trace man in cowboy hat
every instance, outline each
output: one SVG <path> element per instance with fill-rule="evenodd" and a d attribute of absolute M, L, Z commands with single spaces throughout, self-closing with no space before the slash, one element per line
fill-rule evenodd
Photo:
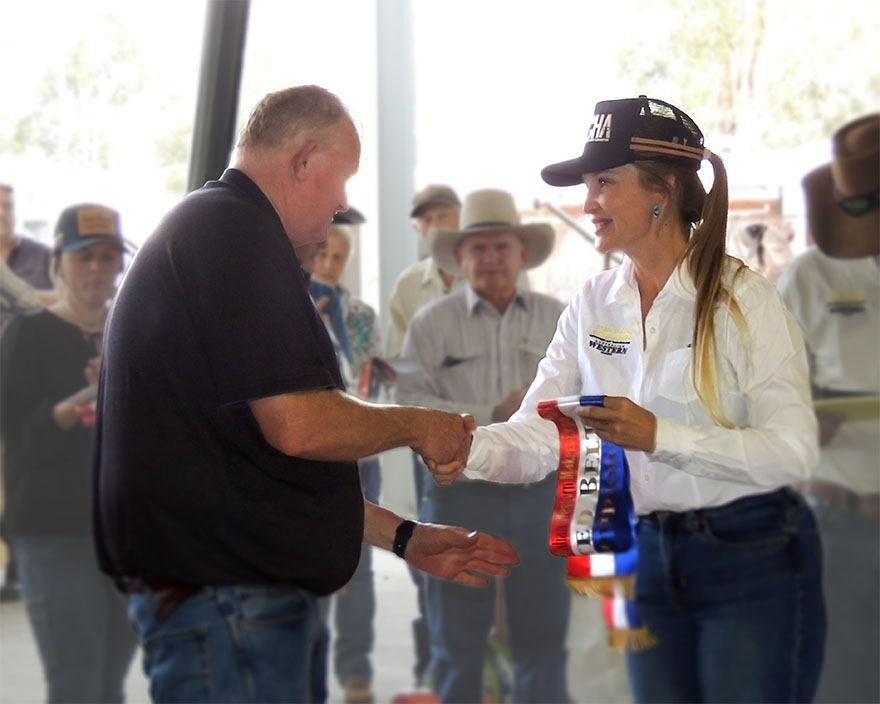
<path fill-rule="evenodd" d="M 803 489 L 813 506 L 823 538 L 824 587 L 828 624 L 825 658 L 815 702 L 855 702 L 880 701 L 880 677 L 876 668 L 880 657 L 880 541 L 877 534 L 880 523 L 880 423 L 876 415 L 880 383 L 878 348 L 880 329 L 880 112 L 843 125 L 832 138 L 833 161 L 809 173 L 804 179 L 809 231 L 817 245 L 789 262 L 778 285 L 786 304 L 802 327 L 809 355 L 820 430 L 821 459 L 812 481 Z M 876 409 L 860 421 L 847 402 Z M 836 405 L 832 413 L 821 408 Z"/>
<path fill-rule="evenodd" d="M 402 358 L 416 360 L 420 371 L 399 377 L 398 397 L 403 402 L 443 409 L 468 409 L 482 425 L 506 420 L 518 407 L 555 330 L 562 305 L 554 299 L 517 286 L 520 271 L 542 264 L 553 250 L 554 230 L 547 224 L 521 224 L 511 194 L 498 190 L 479 190 L 466 196 L 461 213 L 461 229 L 431 229 L 426 240 L 429 253 L 444 271 L 462 270 L 468 286 L 423 307 L 411 321 L 404 341 Z M 554 558 L 547 549 L 546 537 L 555 496 L 555 479 L 528 486 L 515 486 L 462 479 L 446 488 L 429 481 L 419 514 L 420 520 L 464 522 L 492 529 L 517 547 L 522 564 L 504 588 L 504 603 L 514 677 L 513 701 L 567 702 L 564 647 L 570 608 L 564 561 Z M 484 653 L 494 618 L 496 593 L 446 588 L 437 580 L 427 578 L 426 597 L 432 656 L 431 671 L 433 690 L 444 702 L 481 701 Z"/>

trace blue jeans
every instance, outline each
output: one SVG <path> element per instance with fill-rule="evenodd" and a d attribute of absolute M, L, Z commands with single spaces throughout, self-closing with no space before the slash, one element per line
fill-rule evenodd
<path fill-rule="evenodd" d="M 555 498 L 556 483 L 554 474 L 541 482 L 526 486 L 507 486 L 485 482 L 458 482 L 446 488 L 432 483 L 427 485 L 420 518 L 427 521 L 461 525 L 505 538 L 517 549 L 521 561 L 501 583 L 513 674 L 513 702 L 567 703 L 565 640 L 569 621 L 571 593 L 566 583 L 566 561 L 551 554 L 548 547 L 549 522 Z M 432 688 L 443 702 L 478 702 L 482 700 L 486 643 L 495 619 L 496 588 L 494 583 L 479 589 L 434 578 L 426 578 L 426 599 L 431 647 Z"/>
<path fill-rule="evenodd" d="M 828 635 L 826 643 L 826 653 L 815 701 L 839 704 L 851 702 L 880 702 L 880 675 L 877 670 L 880 659 L 880 533 L 877 526 L 854 511 L 818 501 L 814 506 L 823 544 L 824 572 L 823 582 L 828 620 Z"/>
<path fill-rule="evenodd" d="M 345 587 L 335 594 L 335 615 L 336 637 L 334 643 L 334 664 L 338 681 L 343 685 L 350 677 L 363 677 L 370 682 L 373 672 L 369 656 L 373 646 L 374 638 L 375 593 L 372 566 L 372 546 L 365 543 L 361 547 L 360 560 L 352 577 Z M 373 503 L 378 503 L 381 485 L 380 466 L 378 456 L 359 460 L 360 479 L 365 499 Z"/>
<path fill-rule="evenodd" d="M 208 586 L 181 603 L 164 620 L 155 619 L 158 600 L 151 591 L 129 595 L 129 616 L 140 636 L 144 652 L 143 667 L 150 680 L 150 695 L 154 702 L 310 702 L 314 700 L 313 663 L 319 657 L 323 626 L 315 596 L 294 586 Z"/>
<path fill-rule="evenodd" d="M 627 664 L 635 702 L 811 702 L 822 662 L 826 622 L 821 587 L 821 549 L 815 519 L 800 495 L 785 489 L 768 494 L 743 498 L 721 507 L 680 513 L 656 512 L 638 521 L 638 565 L 635 591 L 641 616 L 660 644 L 649 650 L 627 653 Z"/>
<path fill-rule="evenodd" d="M 91 537 L 29 536 L 12 538 L 11 545 L 18 567 L 23 599 L 42 663 L 47 684 L 48 702 L 120 702 L 124 700 L 124 680 L 137 645 L 136 636 L 126 618 L 125 599 L 99 569 Z"/>

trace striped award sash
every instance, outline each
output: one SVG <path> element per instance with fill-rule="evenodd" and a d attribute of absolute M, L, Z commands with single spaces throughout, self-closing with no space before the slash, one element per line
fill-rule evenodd
<path fill-rule="evenodd" d="M 567 558 L 567 582 L 576 593 L 602 598 L 604 615 L 609 634 L 609 645 L 615 649 L 639 651 L 657 643 L 639 618 L 634 598 L 634 580 L 637 557 L 634 509 L 629 487 L 629 469 L 624 450 L 615 444 L 601 440 L 592 428 L 586 427 L 576 412 L 579 407 L 603 404 L 604 396 L 578 396 L 540 402 L 537 409 L 539 416 L 556 424 L 560 446 L 556 498 L 550 525 L 549 544 L 552 554 Z"/>

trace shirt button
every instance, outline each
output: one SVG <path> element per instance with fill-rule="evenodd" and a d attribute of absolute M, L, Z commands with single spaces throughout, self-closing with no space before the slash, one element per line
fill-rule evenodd
<path fill-rule="evenodd" d="M 650 331 L 652 334 L 656 333 L 656 328 L 651 326 Z"/>

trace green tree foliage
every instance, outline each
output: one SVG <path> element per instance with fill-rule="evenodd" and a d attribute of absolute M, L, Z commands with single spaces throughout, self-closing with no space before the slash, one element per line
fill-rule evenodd
<path fill-rule="evenodd" d="M 875 109 L 880 102 L 880 63 L 873 59 L 880 21 L 875 2 L 858 0 L 829 4 L 780 2 L 772 0 L 668 0 L 662 4 L 648 0 L 634 0 L 632 17 L 637 18 L 616 55 L 619 71 L 645 93 L 679 103 L 698 116 L 705 132 L 741 136 L 770 148 L 794 146 L 810 140 L 827 138 L 840 124 Z"/>

